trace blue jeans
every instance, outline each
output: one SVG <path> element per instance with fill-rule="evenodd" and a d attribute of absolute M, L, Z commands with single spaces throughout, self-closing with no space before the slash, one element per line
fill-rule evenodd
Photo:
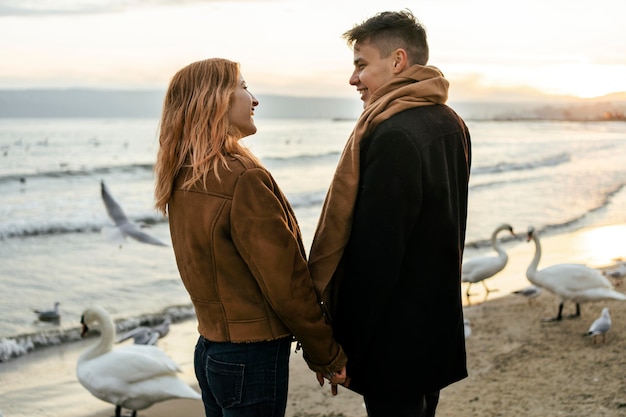
<path fill-rule="evenodd" d="M 202 394 L 206 417 L 284 417 L 286 409 L 289 373 L 289 361 L 292 339 L 288 337 L 272 341 L 246 343 L 212 342 L 200 336 L 196 345 L 194 357 L 195 372 Z"/>

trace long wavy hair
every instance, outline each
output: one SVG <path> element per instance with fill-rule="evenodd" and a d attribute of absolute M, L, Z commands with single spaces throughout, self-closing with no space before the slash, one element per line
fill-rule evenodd
<path fill-rule="evenodd" d="M 183 166 L 191 166 L 192 174 L 183 184 L 183 189 L 188 189 L 200 179 L 205 184 L 211 170 L 219 182 L 219 177 L 217 168 L 220 163 L 228 170 L 227 157 L 235 157 L 258 162 L 252 153 L 238 141 L 244 136 L 229 122 L 228 111 L 233 92 L 238 84 L 240 67 L 238 63 L 226 59 L 214 58 L 192 63 L 178 71 L 172 78 L 165 96 L 160 124 L 159 141 L 160 145 L 154 169 L 156 178 L 155 193 L 155 208 L 166 216 L 173 188 L 174 180 Z"/>

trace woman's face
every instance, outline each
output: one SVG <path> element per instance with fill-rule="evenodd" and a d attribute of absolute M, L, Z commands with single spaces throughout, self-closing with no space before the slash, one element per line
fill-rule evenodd
<path fill-rule="evenodd" d="M 256 99 L 247 89 L 246 83 L 241 74 L 239 74 L 238 84 L 232 96 L 231 103 L 228 112 L 228 116 L 230 124 L 241 132 L 242 137 L 248 136 L 256 133 L 257 129 L 254 123 L 253 117 L 254 115 L 254 109 L 259 103 Z"/>

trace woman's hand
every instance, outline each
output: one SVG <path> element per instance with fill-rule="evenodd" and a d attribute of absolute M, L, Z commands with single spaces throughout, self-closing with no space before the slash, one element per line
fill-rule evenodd
<path fill-rule="evenodd" d="M 316 376 L 318 383 L 323 386 L 326 378 L 331 385 L 331 392 L 333 396 L 338 395 L 337 385 L 342 385 L 346 387 L 349 386 L 346 384 L 350 382 L 346 372 L 346 367 L 344 366 L 339 372 L 327 374 L 325 375 L 320 372 L 316 372 Z"/>

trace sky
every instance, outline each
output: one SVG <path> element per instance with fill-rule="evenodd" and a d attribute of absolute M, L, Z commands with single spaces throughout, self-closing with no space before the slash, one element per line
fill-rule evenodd
<path fill-rule="evenodd" d="M 626 91 L 626 3 L 622 0 L 535 0 L 515 1 L 489 0 L 423 0 L 419 1 L 375 0 L 15 0 L 0 0 L 0 89 L 64 88 L 133 89 L 165 89 L 174 72 L 192 62 L 211 57 L 227 58 L 241 63 L 242 73 L 253 93 L 313 97 L 356 97 L 356 90 L 347 83 L 352 70 L 352 51 L 341 37 L 342 33 L 380 11 L 410 9 L 426 27 L 430 46 L 430 63 L 440 68 L 450 82 L 450 99 L 463 100 L 498 98 L 504 100 L 536 94 L 565 95 L 586 98 Z"/>

